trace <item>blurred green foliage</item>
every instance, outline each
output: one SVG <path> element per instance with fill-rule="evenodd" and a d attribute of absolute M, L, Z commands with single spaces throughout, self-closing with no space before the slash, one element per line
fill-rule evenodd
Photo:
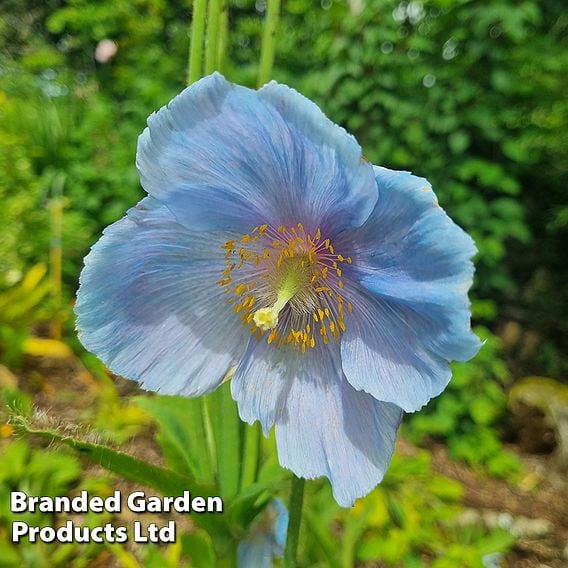
<path fill-rule="evenodd" d="M 52 339 L 33 337 L 32 332 L 34 327 L 45 325 L 50 321 L 60 320 L 64 315 L 49 302 L 48 296 L 51 290 L 51 284 L 46 277 L 47 267 L 41 263 L 32 267 L 21 279 L 4 290 L 0 290 L 0 359 L 12 368 L 20 367 L 24 354 L 58 357 L 66 357 L 71 355 L 71 351 L 65 343 Z"/>
<path fill-rule="evenodd" d="M 358 501 L 353 509 L 341 509 L 333 499 L 329 483 L 322 480 L 309 484 L 304 513 L 301 566 L 341 568 L 379 561 L 386 566 L 419 566 L 476 568 L 483 565 L 487 556 L 505 554 L 514 543 L 514 537 L 506 530 L 490 529 L 463 516 L 463 488 L 459 482 L 436 473 L 429 452 L 420 451 L 395 455 L 383 483 L 364 499 Z M 179 495 L 187 488 L 199 495 L 226 495 L 222 477 L 210 467 L 207 458 L 206 437 L 194 436 L 196 417 L 201 417 L 199 400 L 158 395 L 151 397 L 138 397 L 137 401 L 155 420 L 159 430 L 157 439 L 166 461 L 166 467 L 157 467 L 104 444 L 92 432 L 70 429 L 47 415 L 27 409 L 19 416 L 11 417 L 17 432 L 24 432 L 77 450 L 82 456 L 114 473 L 168 495 Z M 225 515 L 192 515 L 196 528 L 190 533 L 182 533 L 176 545 L 167 548 L 143 547 L 135 553 L 117 545 L 107 547 L 124 565 L 175 566 L 189 558 L 191 565 L 213 567 L 228 559 L 257 516 L 285 484 L 284 473 L 275 460 L 275 438 L 271 436 L 262 443 L 262 465 L 254 482 L 244 486 L 234 499 L 225 499 Z M 0 493 L 22 486 L 32 494 L 56 495 L 68 492 L 70 482 L 79 479 L 81 468 L 76 459 L 63 452 L 55 454 L 42 450 L 32 450 L 25 441 L 8 442 L 0 459 L 10 459 L 11 465 L 0 477 Z M 58 556 L 78 567 L 75 545 L 62 545 L 56 549 L 39 546 L 36 554 L 46 554 L 51 563 L 38 565 L 58 565 Z M 105 487 L 86 477 L 79 487 L 104 495 Z M 0 510 L 0 526 L 12 518 L 11 514 Z M 62 459 L 56 478 L 51 481 L 57 459 Z M 89 553 L 83 561 L 100 549 L 89 544 Z M 210 409 L 215 405 L 215 395 L 208 395 Z M 225 449 L 217 443 L 214 447 L 220 452 Z M 43 488 L 42 483 L 51 483 L 49 489 Z M 39 523 L 33 514 L 30 523 Z M 34 455 L 41 466 L 38 471 Z"/>
<path fill-rule="evenodd" d="M 528 372 L 557 375 L 565 374 L 566 300 L 566 269 L 561 244 L 568 220 L 564 183 L 568 160 L 568 106 L 564 92 L 568 61 L 566 17 L 558 0 L 513 2 L 509 0 L 475 1 L 322 0 L 320 6 L 306 0 L 290 0 L 285 4 L 278 40 L 275 76 L 317 101 L 329 116 L 356 135 L 370 161 L 391 167 L 408 169 L 432 181 L 443 207 L 475 238 L 479 251 L 475 286 L 477 319 L 493 325 L 497 317 L 512 320 L 536 332 L 541 347 L 533 360 L 522 361 Z M 104 227 L 118 218 L 142 196 L 134 165 L 135 143 L 148 115 L 184 87 L 189 9 L 183 0 L 139 0 L 133 8 L 130 1 L 53 0 L 45 4 L 10 1 L 0 11 L 0 196 L 3 200 L 0 256 L 3 274 L 22 269 L 44 258 L 49 245 L 49 196 L 56 173 L 65 174 L 64 271 L 68 297 L 73 293 L 82 256 Z M 252 86 L 255 81 L 264 4 L 248 0 L 231 1 L 228 78 Z M 114 41 L 118 52 L 104 63 L 93 58 L 99 40 Z"/>
<path fill-rule="evenodd" d="M 507 409 L 507 398 L 505 391 L 511 380 L 506 364 L 499 356 L 499 340 L 486 329 L 476 327 L 476 332 L 485 342 L 479 354 L 469 363 L 456 363 L 452 365 L 453 377 L 443 395 L 435 399 L 418 413 L 409 415 L 405 421 L 404 430 L 411 440 L 417 443 L 423 442 L 429 437 L 446 441 L 451 455 L 455 458 L 462 459 L 472 465 L 485 468 L 490 474 L 515 480 L 520 470 L 520 462 L 516 456 L 504 450 L 500 441 L 502 433 L 499 426 Z"/>
<path fill-rule="evenodd" d="M 365 499 L 357 502 L 353 511 L 339 510 L 330 498 L 328 486 L 316 490 L 310 500 L 310 510 L 305 512 L 307 531 L 311 538 L 307 542 L 304 561 L 305 566 L 326 566 L 341 568 L 353 566 L 355 562 L 373 563 L 378 561 L 387 566 L 421 567 L 425 565 L 441 568 L 460 566 L 471 568 L 482 566 L 484 557 L 496 553 L 504 553 L 512 546 L 514 539 L 508 532 L 499 530 L 489 531 L 482 526 L 461 521 L 460 515 L 463 511 L 461 504 L 463 489 L 459 482 L 435 473 L 430 455 L 423 450 L 413 455 L 395 455 L 383 482 Z M 342 531 L 342 539 L 338 543 L 333 536 L 333 528 Z M 320 561 L 324 553 L 327 564 Z"/>
<path fill-rule="evenodd" d="M 85 477 L 81 479 L 82 469 L 78 457 L 70 453 L 32 448 L 25 440 L 0 443 L 0 459 L 2 463 L 0 474 L 0 501 L 3 505 L 0 509 L 0 535 L 11 533 L 11 522 L 22 521 L 32 526 L 57 526 L 54 514 L 37 512 L 31 513 L 12 513 L 5 504 L 10 503 L 10 491 L 23 491 L 31 495 L 42 495 L 54 497 L 58 495 L 65 495 L 80 480 L 80 489 L 97 490 L 109 493 L 109 485 L 103 486 L 93 478 Z M 101 544 L 91 543 L 84 545 L 73 543 L 60 544 L 30 543 L 26 540 L 17 545 L 9 543 L 9 538 L 0 538 L 0 564 L 7 568 L 25 566 L 41 568 L 46 567 L 62 567 L 71 564 L 78 568 L 88 565 L 104 548 Z M 109 521 L 110 514 L 101 515 L 89 512 L 81 524 L 85 526 L 94 527 Z"/>
<path fill-rule="evenodd" d="M 405 418 L 405 432 L 413 442 L 445 441 L 452 455 L 490 473 L 515 481 L 519 461 L 501 448 L 507 390 L 513 382 L 497 332 L 512 321 L 535 338 L 537 349 L 510 348 L 521 376 L 533 373 L 561 377 L 567 373 L 568 291 L 563 240 L 568 224 L 565 182 L 568 171 L 568 100 L 566 96 L 568 18 L 561 0 L 430 0 L 422 1 L 376 0 L 286 0 L 277 40 L 275 76 L 315 100 L 330 117 L 356 135 L 368 159 L 388 167 L 407 169 L 430 180 L 447 212 L 474 237 L 479 250 L 472 311 L 485 345 L 473 362 L 453 365 L 454 377 L 445 393 L 418 414 Z M 146 117 L 184 88 L 191 4 L 184 0 L 55 0 L 5 0 L 0 8 L 0 337 L 3 363 L 18 367 L 31 332 L 39 332 L 47 319 L 62 316 L 47 303 L 49 288 L 34 266 L 45 263 L 53 243 L 51 205 L 63 194 L 64 299 L 71 303 L 83 257 L 104 227 L 118 219 L 143 196 L 134 164 L 137 137 L 145 126 Z M 311 531 L 302 548 L 306 565 L 350 566 L 355 562 L 385 561 L 389 566 L 479 566 L 485 556 L 509 549 L 511 536 L 477 527 L 450 528 L 460 513 L 460 485 L 434 474 L 426 452 L 395 459 L 384 483 L 351 514 L 338 511 L 325 484 L 315 484 L 306 518 Z M 246 464 L 236 464 L 234 446 L 221 444 L 227 451 L 214 456 L 206 440 L 225 435 L 214 419 L 200 438 L 190 436 L 188 417 L 198 415 L 193 402 L 161 397 L 125 404 L 101 372 L 104 387 L 90 419 L 114 441 L 125 441 L 150 415 L 158 427 L 158 440 L 168 467 L 165 477 L 139 463 L 147 484 L 163 491 L 182 475 L 233 490 L 245 477 Z M 255 86 L 264 1 L 231 0 L 227 77 L 233 81 Z M 26 479 L 22 467 L 34 472 L 34 484 L 44 484 L 54 475 L 52 454 L 11 441 L 0 448 L 0 492 Z M 147 566 L 175 566 L 183 559 L 212 566 L 214 544 L 203 529 L 164 551 L 148 545 L 137 559 Z M 278 483 L 271 439 L 264 451 L 269 457 L 255 487 L 232 504 L 231 530 L 249 525 Z M 0 557 L 18 565 L 57 565 L 75 555 L 73 547 L 12 549 L 0 536 Z M 70 489 L 80 473 L 74 456 L 62 453 L 60 486 L 53 486 L 62 494 Z M 113 463 L 115 473 L 124 474 L 133 464 L 113 449 L 98 446 L 88 451 Z M 0 392 L 0 402 L 13 401 L 20 413 L 31 404 L 20 390 Z M 98 44 L 109 38 L 118 50 L 105 61 L 94 58 Z M 111 551 L 126 566 L 138 561 L 125 550 L 116 546 Z M 245 430 L 240 427 L 235 443 L 246 444 Z M 216 466 L 221 466 L 224 478 L 215 478 Z M 195 455 L 209 455 L 209 461 L 196 461 Z M 343 535 L 337 556 L 337 534 Z"/>

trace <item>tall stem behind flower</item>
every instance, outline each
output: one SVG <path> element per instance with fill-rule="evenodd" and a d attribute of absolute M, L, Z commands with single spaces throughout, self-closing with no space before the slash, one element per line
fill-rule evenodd
<path fill-rule="evenodd" d="M 63 213 L 63 189 L 65 181 L 65 173 L 61 171 L 56 173 L 53 179 L 51 189 L 52 193 L 52 197 L 50 205 L 51 217 L 50 261 L 50 276 L 52 295 L 56 309 L 58 310 L 57 319 L 50 324 L 50 334 L 53 339 L 61 339 L 62 333 L 62 329 L 59 312 L 62 304 L 62 264 L 63 260 L 62 245 Z"/>
<path fill-rule="evenodd" d="M 283 564 L 284 568 L 296 568 L 296 559 L 302 513 L 305 479 L 293 475 L 291 492 L 289 504 L 289 519 L 286 540 Z"/>
<path fill-rule="evenodd" d="M 204 40 L 207 0 L 194 0 L 191 33 L 191 37 L 189 54 L 188 77 L 187 82 L 190 84 L 198 80 L 202 75 L 203 50 Z"/>
<path fill-rule="evenodd" d="M 280 9 L 280 0 L 268 0 L 267 5 L 267 12 L 263 30 L 260 63 L 259 67 L 258 82 L 259 87 L 270 81 L 272 73 L 275 51 L 276 36 L 279 19 Z"/>
<path fill-rule="evenodd" d="M 224 73 L 226 64 L 226 58 L 228 42 L 229 9 L 229 0 L 223 0 L 220 17 L 219 30 L 219 36 L 217 44 L 217 69 L 222 73 Z"/>
<path fill-rule="evenodd" d="M 219 29 L 221 20 L 222 0 L 209 0 L 206 47 L 205 60 L 205 74 L 208 75 L 218 69 L 218 49 Z"/>

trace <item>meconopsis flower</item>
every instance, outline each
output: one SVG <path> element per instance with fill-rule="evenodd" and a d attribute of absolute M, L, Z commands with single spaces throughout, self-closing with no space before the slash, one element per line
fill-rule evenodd
<path fill-rule="evenodd" d="M 201 395 L 215 389 L 232 369 L 231 391 L 244 422 L 260 421 L 266 435 L 274 424 L 280 464 L 303 478 L 329 477 L 336 502 L 347 507 L 381 481 L 389 463 L 402 411 L 415 412 L 444 389 L 451 377 L 450 360 L 468 361 L 478 350 L 480 341 L 471 333 L 468 290 L 472 282 L 474 243 L 440 208 L 428 181 L 410 174 L 373 166 L 365 160 L 355 139 L 325 117 L 316 105 L 288 87 L 272 82 L 257 91 L 232 84 L 216 73 L 193 84 L 151 117 L 138 142 L 137 164 L 146 197 L 121 220 L 108 228 L 86 258 L 76 305 L 77 324 L 83 344 L 116 373 L 138 381 L 143 388 L 167 394 Z"/>

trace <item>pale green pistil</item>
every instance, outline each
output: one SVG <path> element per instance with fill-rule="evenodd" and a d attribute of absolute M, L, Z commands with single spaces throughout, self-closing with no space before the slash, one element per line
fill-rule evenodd
<path fill-rule="evenodd" d="M 291 269 L 284 281 L 278 292 L 276 302 L 271 306 L 266 308 L 262 308 L 256 311 L 253 316 L 253 320 L 257 327 L 265 331 L 273 329 L 278 325 L 278 317 L 280 312 L 290 300 L 294 297 L 301 287 L 301 275 Z"/>

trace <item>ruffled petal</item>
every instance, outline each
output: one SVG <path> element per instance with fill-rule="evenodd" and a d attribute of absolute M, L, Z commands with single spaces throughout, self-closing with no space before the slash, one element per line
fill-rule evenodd
<path fill-rule="evenodd" d="M 322 201 L 315 209 L 329 208 L 328 224 L 336 230 L 348 226 L 360 226 L 368 217 L 376 204 L 378 193 L 373 185 L 369 183 L 368 175 L 373 171 L 370 165 L 362 160 L 362 150 L 355 137 L 329 119 L 316 104 L 290 87 L 272 81 L 258 91 L 259 96 L 277 110 L 297 137 L 305 139 L 305 143 L 319 148 L 319 152 L 329 156 L 329 164 L 333 166 L 327 172 L 319 171 L 320 180 L 307 180 L 303 187 L 299 184 L 297 197 L 301 199 L 304 193 L 309 200 Z"/>
<path fill-rule="evenodd" d="M 165 202 L 178 221 L 193 230 L 231 230 L 244 233 L 260 223 L 294 225 L 299 222 L 339 228 L 360 225 L 370 213 L 378 197 L 372 167 L 360 160 L 360 149 L 352 137 L 338 127 L 334 128 L 315 105 L 296 93 L 271 84 L 260 94 L 255 91 L 229 83 L 217 72 L 194 84 L 149 118 L 148 127 L 139 138 L 137 161 L 143 187 L 152 196 Z M 298 119 L 306 116 L 305 125 Z"/>
<path fill-rule="evenodd" d="M 128 212 L 127 216 L 108 228 L 86 258 L 75 308 L 80 339 L 86 348 L 97 355 L 113 372 L 138 381 L 145 388 L 167 394 L 199 395 L 214 389 L 243 352 L 248 335 L 224 298 L 222 287 L 215 285 L 224 268 L 224 256 L 220 245 L 227 240 L 227 235 L 191 232 L 177 223 L 169 210 L 153 198 L 146 198 Z"/>
<path fill-rule="evenodd" d="M 342 341 L 342 364 L 346 377 L 355 388 L 364 390 L 380 400 L 396 403 L 406 411 L 415 411 L 442 392 L 452 376 L 447 362 L 454 360 L 465 361 L 476 355 L 481 342 L 470 330 L 470 305 L 467 294 L 472 282 L 474 268 L 471 259 L 476 250 L 471 238 L 448 217 L 440 207 L 428 182 L 405 172 L 395 172 L 382 168 L 375 168 L 381 198 L 365 225 L 344 236 L 355 252 L 350 278 L 360 282 L 361 290 L 354 286 L 351 298 L 354 312 Z"/>
<path fill-rule="evenodd" d="M 260 420 L 266 434 L 272 423 L 276 423 L 276 438 L 280 463 L 298 475 L 309 479 L 324 476 L 330 479 L 335 500 L 342 506 L 351 506 L 355 499 L 365 495 L 382 480 L 391 458 L 397 430 L 401 417 L 401 410 L 395 405 L 378 401 L 368 394 L 355 390 L 346 380 L 341 370 L 338 351 L 331 346 L 311 351 L 303 355 L 285 347 L 277 349 L 262 342 L 256 343 L 253 339 L 232 380 L 232 393 L 238 404 L 241 418 L 250 423 Z"/>

